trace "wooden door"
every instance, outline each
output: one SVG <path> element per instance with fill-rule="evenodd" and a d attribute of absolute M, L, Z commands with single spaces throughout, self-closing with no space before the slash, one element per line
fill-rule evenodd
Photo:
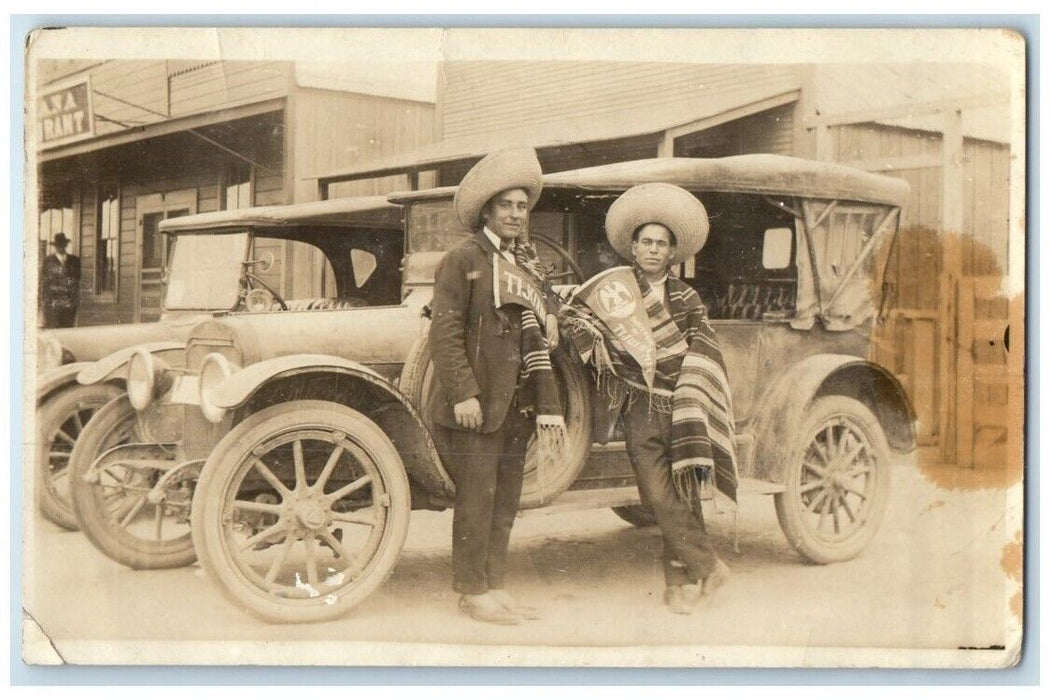
<path fill-rule="evenodd" d="M 1007 329 L 1010 322 L 1010 300 L 1001 290 L 1003 279 L 997 276 L 960 278 L 957 289 L 958 329 L 958 377 L 955 414 L 957 429 L 955 462 L 959 465 L 985 469 L 998 469 L 1007 466 L 1009 433 L 1022 427 L 1010 419 L 1011 392 L 1019 391 L 1021 386 L 1011 381 L 1007 343 Z M 1012 350 L 1017 353 L 1023 352 L 1023 342 Z"/>
<path fill-rule="evenodd" d="M 164 286 L 163 282 L 169 249 L 167 238 L 159 232 L 159 224 L 163 219 L 189 215 L 196 212 L 196 190 L 140 197 L 137 202 L 138 226 L 138 282 L 135 292 L 135 322 L 157 321 L 160 317 Z"/>
<path fill-rule="evenodd" d="M 941 375 L 939 367 L 942 323 L 936 311 L 904 308 L 892 310 L 882 324 L 875 329 L 872 345 L 872 360 L 890 370 L 902 384 L 914 407 L 917 420 L 916 437 L 919 447 L 936 447 L 939 443 L 941 430 L 940 419 L 942 407 Z"/>

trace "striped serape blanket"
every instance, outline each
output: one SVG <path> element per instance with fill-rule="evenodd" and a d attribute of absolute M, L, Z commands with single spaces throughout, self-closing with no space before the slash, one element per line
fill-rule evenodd
<path fill-rule="evenodd" d="M 670 464 L 675 488 L 680 497 L 691 502 L 699 501 L 701 484 L 713 474 L 715 487 L 735 502 L 738 476 L 733 440 L 734 426 L 730 389 L 721 347 L 706 316 L 706 309 L 696 291 L 677 278 L 669 277 L 666 284 L 666 303 L 649 284 L 641 270 L 635 267 L 632 275 L 649 320 L 656 347 L 656 364 L 651 390 L 645 380 L 641 367 L 600 312 L 584 301 L 578 290 L 563 311 L 565 329 L 574 348 L 596 368 L 600 385 L 620 384 L 627 389 L 627 400 L 648 400 L 652 409 L 672 415 Z"/>

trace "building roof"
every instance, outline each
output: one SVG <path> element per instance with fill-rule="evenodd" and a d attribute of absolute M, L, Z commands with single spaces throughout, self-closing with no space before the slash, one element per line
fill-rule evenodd
<path fill-rule="evenodd" d="M 224 210 L 163 220 L 159 225 L 160 232 L 171 233 L 224 229 L 249 226 L 276 227 L 303 225 L 330 226 L 352 226 L 386 228 L 401 231 L 401 207 L 391 203 L 383 196 L 364 196 L 297 204 L 266 206 L 232 210 Z"/>
<path fill-rule="evenodd" d="M 515 145 L 526 145 L 539 149 L 655 134 L 680 126 L 709 118 L 782 95 L 787 99 L 797 94 L 797 90 L 761 88 L 745 94 L 713 95 L 699 104 L 693 99 L 673 106 L 663 106 L 658 110 L 639 110 L 536 124 L 532 123 L 495 132 L 471 134 L 463 137 L 447 139 L 423 146 L 416 150 L 379 159 L 363 161 L 350 167 L 313 176 L 317 180 L 352 179 L 429 170 L 443 164 L 482 157 L 488 153 Z"/>
<path fill-rule="evenodd" d="M 544 188 L 590 190 L 601 192 L 621 192 L 634 185 L 655 182 L 669 182 L 693 191 L 708 191 L 800 196 L 873 202 L 902 206 L 906 203 L 910 189 L 907 181 L 836 164 L 771 154 L 754 154 L 710 159 L 688 158 L 654 158 L 596 166 L 544 175 Z M 450 196 L 456 190 L 453 186 L 415 192 L 393 193 L 388 198 L 391 202 L 400 203 Z"/>

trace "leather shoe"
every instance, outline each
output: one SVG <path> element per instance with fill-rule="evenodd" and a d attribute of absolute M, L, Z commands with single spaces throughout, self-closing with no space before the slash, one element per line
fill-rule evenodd
<path fill-rule="evenodd" d="M 525 620 L 537 620 L 541 617 L 537 608 L 518 604 L 516 600 L 506 591 L 502 589 L 491 589 L 487 592 L 493 599 L 507 610 L 517 615 Z"/>
<path fill-rule="evenodd" d="M 691 596 L 684 585 L 668 585 L 665 591 L 664 600 L 674 614 L 689 615 L 693 614 L 696 601 L 695 596 Z"/>
<path fill-rule="evenodd" d="M 462 595 L 459 600 L 459 609 L 473 619 L 494 624 L 507 625 L 519 625 L 523 619 L 518 615 L 508 610 L 501 605 L 488 593 L 479 595 Z"/>
<path fill-rule="evenodd" d="M 713 596 L 729 579 L 731 574 L 729 567 L 720 559 L 716 563 L 714 570 L 709 576 L 703 579 L 702 586 L 701 595 L 705 597 Z"/>

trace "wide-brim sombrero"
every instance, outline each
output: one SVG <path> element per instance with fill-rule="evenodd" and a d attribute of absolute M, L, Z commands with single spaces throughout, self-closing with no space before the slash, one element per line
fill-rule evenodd
<path fill-rule="evenodd" d="M 610 244 L 617 253 L 629 261 L 633 258 L 631 247 L 633 233 L 644 224 L 657 223 L 667 227 L 676 237 L 676 251 L 669 264 L 675 265 L 695 256 L 707 241 L 710 225 L 706 210 L 701 202 L 691 193 L 680 187 L 665 183 L 649 183 L 630 188 L 617 198 L 607 212 L 605 224 L 607 236 Z"/>
<path fill-rule="evenodd" d="M 542 190 L 542 171 L 535 150 L 526 146 L 495 152 L 484 157 L 463 178 L 455 194 L 454 205 L 457 217 L 463 225 L 476 230 L 480 225 L 480 215 L 486 203 L 494 196 L 508 189 L 521 188 L 527 192 L 530 211 L 535 206 Z"/>

